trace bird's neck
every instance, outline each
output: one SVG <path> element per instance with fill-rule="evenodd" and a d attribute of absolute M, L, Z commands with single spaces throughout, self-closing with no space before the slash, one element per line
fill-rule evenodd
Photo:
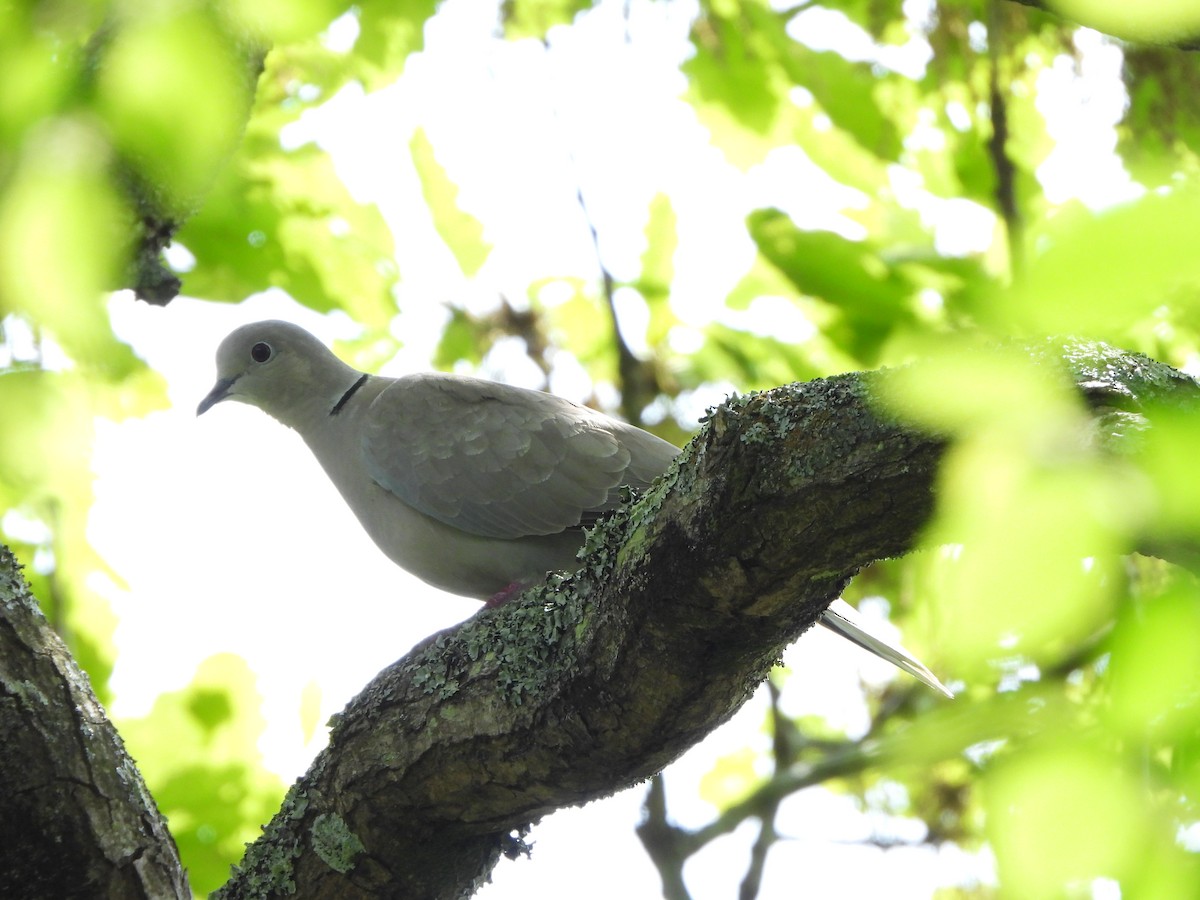
<path fill-rule="evenodd" d="M 287 399 L 276 416 L 281 422 L 306 436 L 310 432 L 328 427 L 328 420 L 331 416 L 338 417 L 344 416 L 354 405 L 363 386 L 369 380 L 368 376 L 335 359 L 321 361 L 324 371 L 313 372 L 311 378 L 297 380 L 297 394 Z"/>

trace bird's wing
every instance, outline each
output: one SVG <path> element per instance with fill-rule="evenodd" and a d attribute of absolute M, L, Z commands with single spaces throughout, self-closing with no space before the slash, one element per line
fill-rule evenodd
<path fill-rule="evenodd" d="M 620 485 L 644 486 L 665 469 L 677 450 L 673 445 L 643 431 L 553 395 L 471 378 L 425 373 L 395 380 L 370 404 L 364 428 L 363 447 L 367 471 L 377 483 L 422 513 L 476 535 L 509 539 L 559 532 L 587 521 L 618 503 Z"/>

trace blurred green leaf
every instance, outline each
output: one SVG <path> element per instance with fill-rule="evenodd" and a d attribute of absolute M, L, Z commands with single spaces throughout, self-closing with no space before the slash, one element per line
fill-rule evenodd
<path fill-rule="evenodd" d="M 796 292 L 795 284 L 786 276 L 782 270 L 769 262 L 763 254 L 756 254 L 749 268 L 725 299 L 725 306 L 736 311 L 748 309 L 753 300 L 765 296 L 790 297 Z"/>
<path fill-rule="evenodd" d="M 88 516 L 93 497 L 90 453 L 94 440 L 94 417 L 102 412 L 118 416 L 162 406 L 164 399 L 161 382 L 152 376 L 129 378 L 119 385 L 96 381 L 87 370 L 50 371 L 32 367 L 0 373 L 0 408 L 14 412 L 0 420 L 0 511 L 13 512 L 44 527 L 47 538 L 22 550 L 18 541 L 12 541 L 20 559 L 31 566 L 31 583 L 45 611 L 91 679 L 98 696 L 108 699 L 107 681 L 116 655 L 112 640 L 116 621 L 107 603 L 96 594 L 97 575 L 114 584 L 121 580 L 98 556 L 88 540 Z"/>
<path fill-rule="evenodd" d="M 1029 264 L 1013 295 L 993 311 L 998 327 L 1042 334 L 1071 334 L 1119 341 L 1135 322 L 1163 305 L 1190 295 L 1177 292 L 1200 284 L 1200 255 L 1195 252 L 1194 235 L 1200 232 L 1200 195 L 1194 189 L 1180 189 L 1167 194 L 1153 194 L 1093 216 L 1080 210 L 1060 214 L 1043 240 L 1045 247 Z"/>
<path fill-rule="evenodd" d="M 37 369 L 27 369 L 0 374 L 0 408 L 19 411 L 19 415 L 5 418 L 0 424 L 0 479 L 17 493 L 39 502 L 53 497 L 57 487 L 76 487 L 87 471 L 87 457 L 79 452 L 90 448 L 93 435 L 86 390 L 78 377 L 68 373 L 55 373 Z"/>
<path fill-rule="evenodd" d="M 677 218 L 669 198 L 666 194 L 657 193 L 651 202 L 648 220 L 645 231 L 646 246 L 641 258 L 641 270 L 638 278 L 632 285 L 652 305 L 664 301 L 669 297 L 670 285 L 674 275 L 674 256 L 678 247 Z"/>
<path fill-rule="evenodd" d="M 1101 32 L 1125 39 L 1150 43 L 1172 42 L 1200 36 L 1200 11 L 1191 0 L 1155 0 L 1151 3 L 1129 4 L 1112 0 L 1050 0 L 1047 6 L 1067 19 L 1082 23 Z"/>
<path fill-rule="evenodd" d="M 17 147 L 23 134 L 65 106 L 78 74 L 78 56 L 66 53 L 45 35 L 34 36 L 14 27 L 15 23 L 5 18 L 0 25 L 0 81 L 7 85 L 5 103 L 0 106 L 0 147 Z"/>
<path fill-rule="evenodd" d="M 501 14 L 505 36 L 511 40 L 526 38 L 543 39 L 553 26 L 570 24 L 577 14 L 594 5 L 590 0 L 504 0 L 501 9 Z"/>
<path fill-rule="evenodd" d="M 327 155 L 311 144 L 286 152 L 264 138 L 248 140 L 235 161 L 216 184 L 203 210 L 188 221 L 178 238 L 196 258 L 196 266 L 185 278 L 185 290 L 202 297 L 233 302 L 270 287 L 281 287 L 300 302 L 320 311 L 342 309 L 368 328 L 384 328 L 396 310 L 392 289 L 397 277 L 391 235 L 376 206 L 354 202 L 334 170 Z"/>
<path fill-rule="evenodd" d="M 1107 712 L 1114 728 L 1138 741 L 1151 731 L 1158 739 L 1184 738 L 1196 734 L 1200 719 L 1200 656 L 1194 651 L 1200 644 L 1200 598 L 1195 585 L 1180 581 L 1167 592 L 1126 611 L 1119 621 L 1110 642 L 1112 655 L 1112 702 Z"/>
<path fill-rule="evenodd" d="M 1103 625 L 1113 615 L 1114 558 L 1128 549 L 1127 529 L 1134 528 L 1124 472 L 1107 464 L 1086 441 L 1083 413 L 1064 378 L 1020 352 L 963 346 L 955 347 L 935 361 L 888 373 L 881 394 L 890 408 L 918 422 L 959 438 L 944 458 L 939 475 L 939 511 L 925 538 L 932 545 L 949 545 L 938 552 L 939 574 L 927 585 L 939 614 L 942 639 L 954 655 L 953 668 L 974 669 L 1004 648 L 1050 664 Z"/>
<path fill-rule="evenodd" d="M 239 656 L 224 653 L 204 660 L 188 687 L 160 695 L 146 718 L 119 721 L 118 726 L 162 812 L 170 819 L 172 832 L 196 893 L 208 893 L 227 880 L 230 865 L 240 860 L 244 844 L 254 839 L 283 799 L 284 784 L 262 769 L 257 743 L 265 724 L 258 710 L 254 675 Z"/>
<path fill-rule="evenodd" d="M 424 48 L 424 24 L 434 14 L 439 0 L 413 0 L 403 3 L 396 3 L 391 0 L 363 0 L 356 4 L 360 26 L 360 30 L 353 49 L 353 56 L 360 66 L 358 77 L 370 91 L 381 88 L 393 82 L 401 73 L 409 55 Z"/>
<path fill-rule="evenodd" d="M 1139 445 L 1133 457 L 1149 482 L 1150 492 L 1146 520 L 1156 537 L 1168 541 L 1180 539 L 1189 540 L 1200 534 L 1200 483 L 1195 476 L 1200 453 L 1200 423 L 1192 412 L 1170 407 L 1148 409 L 1148 418 L 1152 425 L 1139 439 Z"/>
<path fill-rule="evenodd" d="M 330 22 L 350 7 L 350 0 L 225 0 L 223 12 L 231 18 L 238 28 L 272 44 L 296 42 L 310 37 L 328 26 Z"/>
<path fill-rule="evenodd" d="M 101 137 L 90 126 L 71 118 L 46 123 L 29 136 L 17 167 L 0 200 L 0 313 L 19 312 L 48 330 L 70 355 L 96 372 L 117 381 L 138 367 L 129 348 L 115 339 L 100 300 L 101 292 L 115 281 L 132 222 L 117 199 L 105 176 L 106 148 Z"/>
<path fill-rule="evenodd" d="M 852 21 L 866 30 L 877 39 L 886 38 L 887 33 L 895 29 L 898 23 L 904 22 L 902 0 L 846 0 L 837 4 L 837 10 L 845 15 Z"/>
<path fill-rule="evenodd" d="M 249 53 L 202 7 L 165 8 L 123 21 L 102 54 L 98 78 L 98 106 L 127 161 L 153 184 L 159 208 L 176 214 L 192 209 L 235 146 L 252 99 L 254 66 Z"/>
<path fill-rule="evenodd" d="M 534 297 L 540 301 L 548 332 L 555 344 L 571 348 L 572 354 L 588 369 L 594 380 L 607 380 L 614 383 L 617 377 L 615 356 L 612 352 L 612 321 L 600 300 L 583 280 L 569 278 L 549 278 L 535 290 L 530 286 Z"/>
<path fill-rule="evenodd" d="M 476 364 L 481 362 L 486 351 L 486 331 L 463 310 L 453 308 L 450 320 L 442 332 L 433 362 L 438 369 L 451 369 L 456 362 L 463 360 Z"/>
<path fill-rule="evenodd" d="M 1171 184 L 1179 167 L 1193 168 L 1200 153 L 1200 71 L 1191 55 L 1166 47 L 1132 45 L 1123 47 L 1125 80 L 1129 95 L 1129 107 L 1118 129 L 1120 154 L 1128 167 L 1142 182 L 1154 186 Z"/>
<path fill-rule="evenodd" d="M 757 210 L 747 219 L 751 234 L 760 250 L 788 279 L 797 289 L 810 296 L 824 299 L 854 313 L 857 317 L 889 323 L 899 318 L 909 291 L 909 285 L 894 274 L 870 244 L 848 240 L 828 231 L 805 231 L 798 228 L 780 210 Z"/>
<path fill-rule="evenodd" d="M 811 93 L 836 127 L 853 137 L 857 143 L 874 156 L 883 160 L 896 160 L 901 150 L 900 136 L 894 117 L 899 110 L 893 106 L 886 115 L 876 99 L 882 81 L 869 63 L 851 61 L 832 51 L 813 51 L 789 40 L 781 50 L 793 80 Z"/>
<path fill-rule="evenodd" d="M 321 723 L 320 719 L 322 704 L 322 690 L 319 683 L 315 680 L 309 680 L 301 691 L 300 722 L 304 741 L 307 745 L 312 741 Z"/>
<path fill-rule="evenodd" d="M 899 211 L 894 203 L 872 203 L 871 199 L 882 195 L 885 200 L 891 187 L 886 161 L 871 153 L 844 131 L 829 127 L 824 114 L 814 103 L 798 108 L 789 117 L 790 132 L 787 142 L 801 147 L 808 158 L 833 179 L 845 185 L 868 193 L 868 207 L 873 207 L 874 216 L 895 216 Z M 861 213 L 848 212 L 852 217 Z"/>
<path fill-rule="evenodd" d="M 821 368 L 813 358 L 811 348 L 791 344 L 765 335 L 756 335 L 721 324 L 712 324 L 705 331 L 705 345 L 679 373 L 682 384 L 696 386 L 708 382 L 731 382 L 740 390 L 764 389 L 780 384 L 816 377 Z"/>
<path fill-rule="evenodd" d="M 700 780 L 700 797 L 718 809 L 724 809 L 743 799 L 761 783 L 763 776 L 756 768 L 762 764 L 762 757 L 751 748 L 744 748 L 720 757 L 711 769 Z"/>
<path fill-rule="evenodd" d="M 791 130 L 789 118 L 795 111 L 787 96 L 789 79 L 777 56 L 777 37 L 763 35 L 749 25 L 751 21 L 763 23 L 773 32 L 783 27 L 779 17 L 758 0 L 734 6 L 712 3 L 705 5 L 704 14 L 694 22 L 692 34 L 696 54 L 682 66 L 688 81 L 689 99 L 701 120 L 709 129 L 711 139 L 735 166 L 746 168 L 761 161 L 770 149 L 786 143 Z"/>
<path fill-rule="evenodd" d="M 978 341 L 956 340 L 916 365 L 886 372 L 881 380 L 879 395 L 888 409 L 929 430 L 968 438 L 993 431 L 1034 448 L 1040 443 L 1050 450 L 1059 442 L 1065 450 L 1070 446 L 1068 435 L 1083 425 L 1083 410 L 1064 374 L 1039 364 L 1019 348 L 1006 348 Z"/>
<path fill-rule="evenodd" d="M 764 256 L 783 273 L 796 289 L 809 296 L 825 301 L 838 309 L 843 318 L 826 329 L 826 334 L 844 350 L 870 366 L 876 361 L 883 343 L 896 327 L 910 324 L 914 314 L 910 303 L 914 290 L 903 273 L 890 267 L 870 243 L 849 241 L 831 232 L 805 231 L 798 228 L 780 210 L 756 210 L 748 218 L 750 233 Z"/>
<path fill-rule="evenodd" d="M 1013 896 L 1034 897 L 1060 896 L 1068 884 L 1083 886 L 1098 878 L 1120 879 L 1131 874 L 1156 841 L 1168 836 L 1151 826 L 1140 784 L 1122 761 L 1083 740 L 1063 739 L 1037 751 L 1020 754 L 988 774 L 985 784 L 989 835 L 996 849 L 1001 882 Z"/>

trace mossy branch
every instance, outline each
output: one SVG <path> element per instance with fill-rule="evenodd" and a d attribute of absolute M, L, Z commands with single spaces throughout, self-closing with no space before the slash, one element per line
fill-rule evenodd
<path fill-rule="evenodd" d="M 332 738 L 220 896 L 262 897 L 297 886 L 303 897 L 461 897 L 485 880 L 501 854 L 517 850 L 524 825 L 558 808 L 602 797 L 652 776 L 732 715 L 753 692 L 786 647 L 811 625 L 862 565 L 909 551 L 932 509 L 934 477 L 944 442 L 882 416 L 871 398 L 878 376 L 857 374 L 789 386 L 729 401 L 714 411 L 672 470 L 646 495 L 592 534 L 579 574 L 555 577 L 511 603 L 431 637 L 375 679 L 337 720 Z M 1200 393 L 1192 380 L 1146 359 L 1092 345 L 1034 347 L 1034 358 L 1069 370 L 1103 416 L 1117 397 L 1123 406 L 1170 397 L 1194 405 Z M 361 847 L 347 872 L 315 851 L 314 830 L 331 815 L 345 827 L 340 846 Z"/>
<path fill-rule="evenodd" d="M 592 533 L 578 574 L 554 576 L 501 609 L 485 610 L 456 628 L 432 636 L 373 680 L 337 719 L 329 746 L 297 783 L 219 897 L 375 897 L 456 898 L 471 894 L 502 856 L 523 852 L 527 824 L 556 809 L 601 797 L 650 777 L 735 713 L 790 643 L 812 624 L 862 565 L 911 550 L 933 507 L 935 475 L 945 442 L 882 415 L 873 399 L 880 375 L 851 374 L 734 399 L 715 410 L 672 470 L 647 494 Z M 0 654 L 0 739 L 5 740 L 3 783 L 25 788 L 0 791 L 0 823 L 24 823 L 43 810 L 51 823 L 78 822 L 70 871 L 88 859 L 125 885 L 152 884 L 153 890 L 111 896 L 187 896 L 175 849 L 113 730 L 15 578 L 11 557 L 0 557 L 0 638 L 27 635 Z M 1099 436 L 1139 432 L 1147 405 L 1196 410 L 1200 392 L 1194 380 L 1147 359 L 1094 344 L 1046 344 L 1029 350 L 1036 362 L 1068 371 L 1095 412 Z M 46 883 L 67 867 L 61 844 L 28 825 L 6 831 L 7 863 L 25 885 Z M 956 753 L 977 731 L 938 715 L 920 719 L 922 753 Z M 802 768 L 790 767 L 776 789 L 812 781 Z M 118 827 L 83 828 L 98 821 L 129 824 L 131 839 L 113 842 Z M 34 759 L 46 758 L 46 777 L 26 778 Z"/>

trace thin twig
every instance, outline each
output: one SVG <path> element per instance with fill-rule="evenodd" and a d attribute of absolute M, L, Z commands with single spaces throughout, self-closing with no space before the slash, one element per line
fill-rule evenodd
<path fill-rule="evenodd" d="M 992 133 L 987 143 L 996 176 L 995 198 L 1006 228 L 1011 276 L 1019 275 L 1023 267 L 1023 228 L 1016 197 L 1016 167 L 1006 151 L 1009 132 L 1006 100 L 1000 84 L 1003 32 L 1001 0 L 990 0 L 988 10 L 989 100 Z"/>
<path fill-rule="evenodd" d="M 616 280 L 604 261 L 597 227 L 586 198 L 576 157 L 569 139 L 563 142 L 568 163 L 575 174 L 575 196 L 588 230 L 600 278 L 602 295 L 611 321 L 613 340 L 616 349 L 621 398 L 621 414 L 630 424 L 642 425 L 642 412 L 658 392 L 658 382 L 652 366 L 648 366 L 636 356 L 622 334 L 615 300 Z M 561 125 L 562 119 L 552 101 L 549 105 L 551 116 Z M 543 41 L 544 49 L 549 49 L 548 43 Z"/>
<path fill-rule="evenodd" d="M 666 809 L 665 789 L 662 777 L 661 773 L 652 779 L 643 806 L 645 817 L 637 827 L 636 831 L 648 855 L 658 871 L 661 880 L 664 900 L 692 900 L 683 879 L 683 865 L 691 853 L 683 851 L 681 841 L 688 833 L 669 822 Z"/>

